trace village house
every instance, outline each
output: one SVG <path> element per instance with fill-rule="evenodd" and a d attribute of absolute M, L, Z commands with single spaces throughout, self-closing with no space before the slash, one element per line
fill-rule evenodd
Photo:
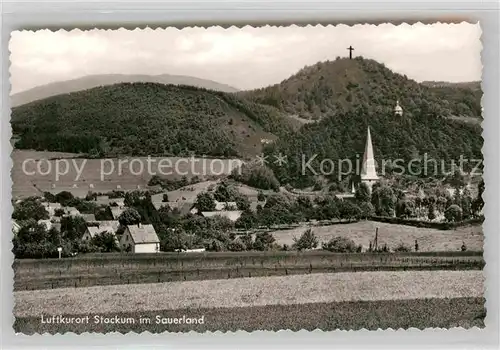
<path fill-rule="evenodd" d="M 53 226 L 53 224 L 50 219 L 43 219 L 36 222 L 40 225 L 43 225 L 47 231 L 51 229 Z"/>
<path fill-rule="evenodd" d="M 125 230 L 121 238 L 120 243 L 121 248 L 126 251 L 134 253 L 154 253 L 160 251 L 160 241 L 153 226 L 154 225 L 148 225 L 139 224 L 135 225 L 128 225 Z"/>
<path fill-rule="evenodd" d="M 125 199 L 123 198 L 114 198 L 109 200 L 111 206 L 115 206 L 120 208 L 124 208 L 125 206 L 125 202 L 124 204 Z"/>

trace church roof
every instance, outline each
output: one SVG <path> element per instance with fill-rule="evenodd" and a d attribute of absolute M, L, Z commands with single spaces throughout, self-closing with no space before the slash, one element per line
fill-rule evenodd
<path fill-rule="evenodd" d="M 368 127 L 367 133 L 367 137 L 365 147 L 365 151 L 363 156 L 363 160 L 361 172 L 361 180 L 377 180 L 378 176 L 376 172 L 375 164 L 373 147 L 371 138 L 370 127 Z"/>

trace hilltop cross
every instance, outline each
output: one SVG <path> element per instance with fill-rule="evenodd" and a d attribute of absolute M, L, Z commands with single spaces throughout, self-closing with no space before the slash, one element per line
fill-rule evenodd
<path fill-rule="evenodd" d="M 349 50 L 349 58 L 352 59 L 352 52 L 354 49 L 352 46 L 348 46 L 350 47 L 346 49 Z"/>

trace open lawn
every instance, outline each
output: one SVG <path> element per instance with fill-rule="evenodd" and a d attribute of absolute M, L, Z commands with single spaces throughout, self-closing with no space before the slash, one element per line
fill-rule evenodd
<path fill-rule="evenodd" d="M 461 252 L 376 254 L 378 253 L 338 254 L 320 250 L 301 252 L 288 251 L 268 252 L 175 253 L 147 254 L 109 254 L 85 255 L 75 258 L 58 259 L 18 260 L 14 261 L 14 290 L 51 289 L 69 287 L 85 287 L 97 285 L 131 284 L 222 279 L 232 279 L 246 277 L 280 276 L 334 272 L 436 270 L 481 270 L 484 266 L 484 261 L 481 253 Z"/>
<path fill-rule="evenodd" d="M 415 240 L 418 240 L 419 251 L 459 251 L 464 242 L 468 250 L 475 251 L 483 251 L 483 237 L 482 225 L 460 227 L 454 230 L 441 230 L 426 228 L 419 228 L 410 226 L 391 224 L 369 221 L 361 221 L 354 223 L 338 224 L 326 226 L 318 226 L 312 228 L 313 232 L 318 238 L 320 242 L 326 242 L 336 236 L 346 237 L 353 240 L 358 245 L 362 245 L 364 250 L 368 249 L 370 241 L 374 241 L 376 229 L 378 226 L 378 246 L 381 247 L 385 244 L 392 250 L 402 242 L 413 250 Z M 294 237 L 299 238 L 308 227 L 302 227 L 289 230 L 271 231 L 278 244 L 286 244 L 290 246 L 294 243 Z"/>
<path fill-rule="evenodd" d="M 117 159 L 75 159 L 73 154 L 54 152 L 41 152 L 21 150 L 14 150 L 12 154 L 13 164 L 12 174 L 13 186 L 13 197 L 23 197 L 40 194 L 43 190 L 57 193 L 66 190 L 72 192 L 75 196 L 84 197 L 90 189 L 95 192 L 105 192 L 117 190 L 117 186 L 121 186 L 121 190 L 133 190 L 139 187 L 144 188 L 152 176 L 156 174 L 166 178 L 180 178 L 185 175 L 189 178 L 196 175 L 200 177 L 225 175 L 230 174 L 233 169 L 241 164 L 240 160 L 234 159 L 183 158 L 173 157 L 141 157 Z M 60 178 L 56 180 L 56 167 L 59 163 Z M 63 158 L 67 160 L 67 165 L 61 161 L 57 162 L 56 158 Z M 23 170 L 23 163 L 28 160 L 25 164 L 25 170 Z"/>
<path fill-rule="evenodd" d="M 406 299 L 484 297 L 484 278 L 483 271 L 427 271 L 369 272 L 318 274 L 271 277 L 240 278 L 227 280 L 214 280 L 128 285 L 103 286 L 14 292 L 14 313 L 16 317 L 32 317 L 57 314 L 70 315 L 82 310 L 90 314 L 114 313 L 211 307 L 240 307 L 357 301 L 402 300 Z"/>

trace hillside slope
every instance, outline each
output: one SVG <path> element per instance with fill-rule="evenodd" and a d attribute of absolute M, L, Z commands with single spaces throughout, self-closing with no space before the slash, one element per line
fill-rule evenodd
<path fill-rule="evenodd" d="M 419 109 L 423 104 L 427 105 L 439 115 L 444 116 L 454 116 L 481 117 L 481 91 L 458 87 L 430 87 L 416 82 L 403 75 L 397 74 L 374 60 L 358 57 L 352 60 L 345 58 L 339 58 L 334 61 L 320 62 L 314 65 L 305 67 L 296 74 L 278 84 L 261 89 L 238 93 L 251 101 L 271 105 L 289 114 L 308 119 L 319 119 L 334 113 L 351 111 L 363 105 L 370 112 L 384 113 L 392 111 L 398 99 L 409 117 L 419 114 Z"/>
<path fill-rule="evenodd" d="M 204 88 L 217 91 L 230 92 L 235 92 L 239 90 L 230 86 L 213 81 L 189 76 L 173 75 L 166 74 L 158 75 L 134 75 L 112 74 L 106 74 L 102 75 L 91 75 L 71 80 L 56 82 L 36 87 L 29 90 L 18 93 L 11 96 L 11 104 L 13 108 L 20 105 L 57 95 L 62 94 L 85 90 L 96 87 L 128 82 L 130 83 L 137 82 L 151 82 L 165 84 L 186 85 Z"/>
<path fill-rule="evenodd" d="M 459 123 L 437 115 L 424 105 L 420 107 L 421 112 L 413 118 L 399 118 L 390 113 L 371 113 L 363 106 L 355 110 L 326 117 L 315 123 L 304 125 L 301 130 L 279 140 L 265 148 L 265 152 L 271 159 L 280 153 L 286 156 L 286 163 L 281 165 L 273 163 L 269 163 L 282 185 L 289 183 L 296 187 L 309 187 L 322 177 L 315 174 L 323 175 L 332 182 L 339 182 L 340 166 L 345 176 L 359 175 L 356 165 L 360 167 L 367 135 L 367 128 L 370 127 L 375 156 L 379 166 L 379 174 L 382 175 L 381 163 L 385 162 L 394 162 L 405 169 L 394 169 L 400 174 L 407 174 L 425 177 L 443 177 L 445 172 L 449 172 L 453 161 L 457 166 L 461 155 L 465 159 L 463 171 L 469 171 L 478 164 L 476 160 L 483 159 L 481 148 L 483 144 L 481 125 Z M 385 168 L 386 173 L 391 173 L 391 166 Z M 350 159 L 352 168 L 347 165 Z"/>
<path fill-rule="evenodd" d="M 123 83 L 53 97 L 14 108 L 12 112 L 12 123 L 13 131 L 19 139 L 16 143 L 16 148 L 81 153 L 87 153 L 95 157 L 124 155 L 143 156 L 188 156 L 192 154 L 222 157 L 250 157 L 261 152 L 261 139 L 275 139 L 276 135 L 287 131 L 290 127 L 289 122 L 271 107 L 255 105 L 230 94 L 186 86 L 165 85 L 152 83 Z"/>

